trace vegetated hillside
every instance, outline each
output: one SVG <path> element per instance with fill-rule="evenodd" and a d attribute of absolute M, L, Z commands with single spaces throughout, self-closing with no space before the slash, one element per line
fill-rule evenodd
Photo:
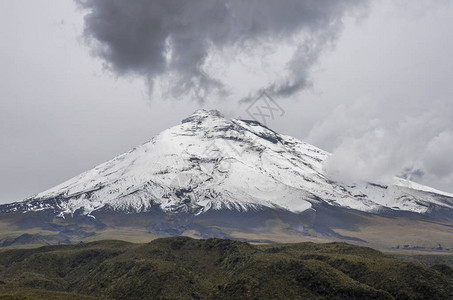
<path fill-rule="evenodd" d="M 146 244 L 135 244 L 119 241 L 103 241 L 77 245 L 49 246 L 33 249 L 4 250 L 0 252 L 0 299 L 98 299 L 389 299 L 453 299 L 453 269 L 443 265 L 429 267 L 418 264 L 403 262 L 372 249 L 341 243 L 318 244 L 312 243 L 255 245 L 242 242 L 219 239 L 198 240 L 184 237 L 158 239 Z"/>

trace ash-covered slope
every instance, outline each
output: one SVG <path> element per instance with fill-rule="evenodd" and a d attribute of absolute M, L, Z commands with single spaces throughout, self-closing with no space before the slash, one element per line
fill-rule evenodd
<path fill-rule="evenodd" d="M 395 178 L 395 185 L 387 186 L 363 182 L 350 186 L 331 181 L 325 174 L 323 167 L 329 153 L 291 137 L 278 134 L 257 122 L 224 118 L 219 112 L 199 110 L 176 126 L 162 132 L 150 141 L 57 186 L 21 202 L 0 206 L 0 213 L 49 211 L 62 217 L 78 213 L 90 216 L 93 212 L 106 209 L 119 212 L 146 212 L 156 208 L 168 213 L 186 213 L 198 215 L 215 210 L 254 211 L 262 209 L 275 209 L 298 213 L 309 210 L 316 210 L 317 205 L 328 205 L 375 213 L 394 211 L 407 211 L 415 213 L 426 214 L 439 210 L 448 211 L 453 208 L 453 195 L 445 193 L 401 179 Z"/>

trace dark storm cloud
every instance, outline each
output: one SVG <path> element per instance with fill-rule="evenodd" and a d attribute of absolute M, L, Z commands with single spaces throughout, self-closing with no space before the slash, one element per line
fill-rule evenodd
<path fill-rule="evenodd" d="M 297 48 L 286 69 L 288 75 L 263 88 L 281 96 L 289 96 L 309 85 L 309 70 L 325 46 L 334 41 L 342 25 L 341 19 L 344 15 L 366 1 L 308 0 L 250 0 L 246 1 L 234 0 L 152 0 L 117 1 L 113 0 L 79 0 L 80 7 L 88 10 L 85 20 L 85 36 L 89 38 L 95 54 L 101 58 L 109 69 L 119 75 L 138 75 L 146 78 L 151 89 L 158 76 L 170 76 L 169 90 L 176 96 L 189 92 L 200 99 L 213 92 L 227 92 L 221 79 L 214 78 L 202 69 L 211 50 L 232 47 L 243 49 L 258 46 L 262 43 L 288 41 L 293 39 Z M 295 39 L 299 33 L 306 33 L 306 38 L 299 40 Z"/>

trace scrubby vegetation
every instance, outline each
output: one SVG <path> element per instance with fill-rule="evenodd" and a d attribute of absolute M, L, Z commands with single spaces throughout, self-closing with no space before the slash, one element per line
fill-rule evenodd
<path fill-rule="evenodd" d="M 444 265 L 428 266 L 400 261 L 375 250 L 342 243 L 316 244 L 312 243 L 256 245 L 236 241 L 217 239 L 198 240 L 183 237 L 157 239 L 147 244 L 135 244 L 118 241 L 103 241 L 77 245 L 49 246 L 33 249 L 13 249 L 0 252 L 0 299 L 453 299 L 453 268 Z"/>

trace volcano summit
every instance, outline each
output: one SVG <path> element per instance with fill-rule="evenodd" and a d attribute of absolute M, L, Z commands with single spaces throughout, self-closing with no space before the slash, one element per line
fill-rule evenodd
<path fill-rule="evenodd" d="M 329 240 L 345 240 L 388 248 L 404 245 L 427 249 L 453 243 L 453 195 L 398 178 L 390 185 L 362 182 L 349 185 L 331 180 L 324 169 L 329 153 L 294 138 L 280 134 L 255 121 L 226 119 L 217 111 L 198 110 L 179 124 L 162 132 L 150 141 L 110 160 L 55 187 L 20 202 L 0 205 L 0 224 L 13 225 L 19 234 L 32 228 L 41 232 L 35 238 L 43 240 L 53 239 L 73 242 L 102 235 L 107 232 L 141 232 L 143 237 L 147 235 L 180 235 L 228 237 L 254 241 Z M 421 226 L 425 226 L 422 233 L 417 231 Z M 407 234 L 400 237 L 401 230 Z"/>

